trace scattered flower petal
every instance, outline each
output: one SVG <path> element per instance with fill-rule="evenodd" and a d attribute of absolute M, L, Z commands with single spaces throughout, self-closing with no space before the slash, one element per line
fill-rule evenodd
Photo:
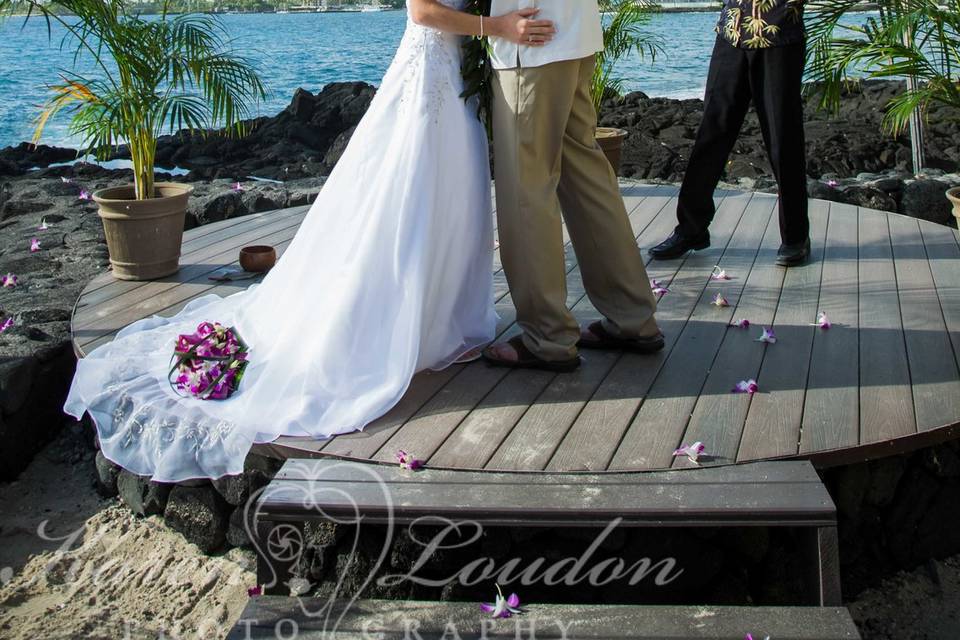
<path fill-rule="evenodd" d="M 673 457 L 678 457 L 685 456 L 693 462 L 697 462 L 699 457 L 704 451 L 705 447 L 701 442 L 697 441 L 689 445 L 682 446 L 673 452 Z"/>
<path fill-rule="evenodd" d="M 68 177 L 62 176 L 61 175 L 61 179 L 62 183 L 68 184 L 72 183 L 72 179 Z"/>
<path fill-rule="evenodd" d="M 231 187 L 233 191 L 238 192 L 242 192 L 244 189 L 240 182 L 236 182 Z"/>
<path fill-rule="evenodd" d="M 670 292 L 669 288 L 668 288 L 656 279 L 651 279 L 651 285 L 652 293 L 657 296 L 662 296 Z"/>
<path fill-rule="evenodd" d="M 18 282 L 18 276 L 12 273 L 8 273 L 4 276 L 0 277 L 0 287 L 5 288 L 12 288 L 17 286 Z"/>
<path fill-rule="evenodd" d="M 733 279 L 726 273 L 727 272 L 716 265 L 713 272 L 711 275 L 711 280 L 718 281 L 727 281 Z"/>
<path fill-rule="evenodd" d="M 813 325 L 825 330 L 832 328 L 832 324 L 829 319 L 825 312 L 819 312 L 816 321 Z"/>
<path fill-rule="evenodd" d="M 835 180 L 831 179 L 826 181 L 826 185 L 832 188 L 837 188 L 835 187 L 839 186 L 839 182 Z"/>
<path fill-rule="evenodd" d="M 712 300 L 711 304 L 718 307 L 726 307 L 731 306 L 729 302 L 722 293 L 717 293 Z"/>
<path fill-rule="evenodd" d="M 48 230 L 50 227 L 45 218 L 43 218 L 40 225 L 38 226 L 38 230 L 43 231 Z"/>
<path fill-rule="evenodd" d="M 1 323 L 0 324 L 0 334 L 6 331 L 12 327 L 14 323 L 13 317 L 11 316 Z"/>
<path fill-rule="evenodd" d="M 41 248 L 39 239 L 35 238 L 31 239 L 30 252 L 36 252 L 40 251 Z"/>
<path fill-rule="evenodd" d="M 498 584 L 497 586 L 497 593 L 494 603 L 481 603 L 480 606 L 481 611 L 491 614 L 493 618 L 510 618 L 512 615 L 524 613 L 520 607 L 520 600 L 517 594 L 513 593 L 505 599 Z"/>
<path fill-rule="evenodd" d="M 777 342 L 777 338 L 773 330 L 764 326 L 762 333 L 760 337 L 756 339 L 757 342 L 761 342 L 769 344 L 774 344 Z"/>
<path fill-rule="evenodd" d="M 732 390 L 733 393 L 740 393 L 753 394 L 759 391 L 759 387 L 756 381 L 752 379 L 749 380 L 741 381 Z"/>
<path fill-rule="evenodd" d="M 256 585 L 258 586 L 248 588 L 247 591 L 248 597 L 262 596 L 263 592 L 263 589 L 261 585 Z"/>
<path fill-rule="evenodd" d="M 743 318 L 737 321 L 732 322 L 729 326 L 742 329 L 748 329 L 751 325 L 748 319 Z"/>
<path fill-rule="evenodd" d="M 81 190 L 78 196 L 78 199 L 82 200 L 87 201 L 91 200 L 92 198 L 91 194 L 87 190 L 81 189 Z"/>
<path fill-rule="evenodd" d="M 422 461 L 413 457 L 405 451 L 399 449 L 395 455 L 395 456 L 401 468 L 406 470 L 415 471 L 421 469 L 424 465 Z"/>
<path fill-rule="evenodd" d="M 308 592 L 312 584 L 306 579 L 298 577 L 292 577 L 287 583 L 292 597 L 296 597 L 304 594 Z"/>

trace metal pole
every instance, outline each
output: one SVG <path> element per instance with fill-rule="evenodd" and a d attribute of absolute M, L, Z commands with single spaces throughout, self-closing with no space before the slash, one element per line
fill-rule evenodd
<path fill-rule="evenodd" d="M 923 129 L 921 115 L 917 109 L 911 113 L 909 130 L 913 168 L 914 175 L 921 173 L 925 163 L 923 137 Z M 906 85 L 907 91 L 914 91 L 917 87 L 917 78 L 909 75 L 906 79 Z M 908 49 L 914 46 L 912 35 L 909 31 L 904 34 L 904 44 Z"/>

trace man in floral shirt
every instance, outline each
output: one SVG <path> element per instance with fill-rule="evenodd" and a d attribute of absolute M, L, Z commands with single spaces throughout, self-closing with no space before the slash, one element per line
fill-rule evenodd
<path fill-rule="evenodd" d="M 690 250 L 704 249 L 710 245 L 709 226 L 715 213 L 713 195 L 751 103 L 756 109 L 770 162 L 779 186 L 779 219 L 782 243 L 776 261 L 781 267 L 804 264 L 810 252 L 802 98 L 801 93 L 806 47 L 802 0 L 725 0 L 717 27 L 718 36 L 711 59 L 705 94 L 703 118 L 688 163 L 678 202 L 678 226 L 670 237 L 649 251 L 653 257 L 663 259 L 680 257 Z"/>

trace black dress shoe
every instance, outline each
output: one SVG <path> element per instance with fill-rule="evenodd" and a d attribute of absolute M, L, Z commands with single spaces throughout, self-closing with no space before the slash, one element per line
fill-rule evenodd
<path fill-rule="evenodd" d="M 795 244 L 782 244 L 778 252 L 776 260 L 776 265 L 787 267 L 803 265 L 809 257 L 811 250 L 811 244 L 809 238 L 803 242 Z"/>
<path fill-rule="evenodd" d="M 710 237 L 708 232 L 696 237 L 692 238 L 682 235 L 679 231 L 674 231 L 665 241 L 649 249 L 648 253 L 653 257 L 657 259 L 670 259 L 679 258 L 691 250 L 701 250 L 710 247 Z"/>

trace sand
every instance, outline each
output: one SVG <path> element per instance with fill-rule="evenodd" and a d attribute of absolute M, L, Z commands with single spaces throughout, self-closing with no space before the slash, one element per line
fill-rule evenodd
<path fill-rule="evenodd" d="M 92 455 L 78 440 L 78 434 L 66 434 L 34 460 L 18 481 L 0 487 L 0 640 L 144 638 L 184 639 L 222 638 L 239 615 L 247 599 L 247 588 L 255 584 L 253 553 L 235 549 L 217 556 L 205 556 L 200 550 L 166 527 L 159 517 L 137 518 L 115 499 L 105 500 L 95 494 Z M 955 640 L 960 637 L 960 555 L 891 577 L 848 604 L 866 640 Z"/>

